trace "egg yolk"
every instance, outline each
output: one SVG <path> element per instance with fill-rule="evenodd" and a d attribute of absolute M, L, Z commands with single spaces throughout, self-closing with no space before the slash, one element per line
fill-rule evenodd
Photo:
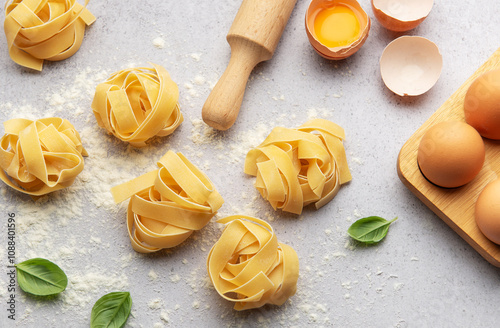
<path fill-rule="evenodd" d="M 335 47 L 345 46 L 350 44 L 357 39 L 360 33 L 360 24 L 354 11 L 345 5 L 338 5 L 323 9 L 318 13 L 314 21 L 314 31 L 317 39 L 324 45 L 330 48 Z"/>

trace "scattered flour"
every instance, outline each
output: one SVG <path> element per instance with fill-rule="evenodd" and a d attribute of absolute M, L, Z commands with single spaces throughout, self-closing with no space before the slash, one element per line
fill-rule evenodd
<path fill-rule="evenodd" d="M 157 280 L 158 278 L 158 274 L 152 269 L 151 269 L 148 274 L 149 279 L 153 281 Z"/>
<path fill-rule="evenodd" d="M 198 145 L 207 144 L 215 144 L 215 148 L 219 149 L 223 149 L 223 141 L 218 132 L 218 131 L 205 124 L 203 120 L 196 118 L 192 118 L 191 121 L 192 126 L 190 139 L 194 143 Z"/>
<path fill-rule="evenodd" d="M 160 319 L 166 323 L 169 323 L 170 319 L 169 317 L 169 313 L 167 311 L 163 310 L 162 310 L 160 315 Z"/>
<path fill-rule="evenodd" d="M 159 309 L 162 307 L 163 301 L 159 298 L 155 299 L 154 299 L 149 302 L 148 305 L 149 308 L 154 310 Z"/>
<path fill-rule="evenodd" d="M 307 109 L 307 118 L 308 120 L 320 118 L 328 119 L 329 118 L 332 116 L 333 109 L 321 108 L 311 108 Z"/>
<path fill-rule="evenodd" d="M 363 163 L 363 162 L 360 158 L 356 157 L 352 157 L 351 155 L 350 160 L 350 161 L 359 165 L 362 165 Z"/>
<path fill-rule="evenodd" d="M 190 56 L 191 58 L 197 62 L 200 61 L 201 57 L 202 54 L 200 53 L 192 53 Z"/>
<path fill-rule="evenodd" d="M 153 44 L 156 48 L 161 49 L 165 48 L 165 40 L 161 37 L 157 37 L 153 39 Z"/>
<path fill-rule="evenodd" d="M 103 295 L 110 292 L 115 291 L 127 290 L 129 286 L 127 276 L 123 273 L 119 275 L 115 274 L 110 275 L 100 272 L 89 272 L 81 275 L 76 272 L 65 272 L 68 276 L 68 287 L 64 292 L 60 294 L 63 300 L 63 312 L 70 310 L 80 310 L 90 304 L 92 304 Z"/>
<path fill-rule="evenodd" d="M 174 274 L 170 276 L 170 278 L 171 282 L 176 283 L 180 281 L 181 279 L 179 275 L 178 274 Z"/>
<path fill-rule="evenodd" d="M 206 82 L 206 81 L 205 77 L 201 76 L 202 75 L 198 75 L 194 78 L 193 83 L 196 85 L 200 86 L 205 84 Z"/>

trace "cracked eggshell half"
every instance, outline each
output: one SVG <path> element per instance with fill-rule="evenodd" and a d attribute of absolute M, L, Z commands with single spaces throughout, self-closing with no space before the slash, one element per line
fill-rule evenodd
<path fill-rule="evenodd" d="M 367 14 L 356 0 L 312 0 L 306 12 L 305 21 L 306 32 L 311 45 L 318 54 L 327 59 L 336 60 L 344 59 L 352 55 L 358 51 L 367 39 L 371 25 L 371 20 Z M 342 38 L 342 42 L 335 43 Z"/>
<path fill-rule="evenodd" d="M 438 80 L 441 73 L 443 63 L 441 54 L 436 44 L 425 38 L 417 36 L 403 36 L 394 40 L 385 47 L 380 59 L 380 67 L 382 79 L 387 87 L 396 94 L 402 96 L 418 96 L 430 90 Z"/>
<path fill-rule="evenodd" d="M 430 12 L 433 6 L 433 0 L 401 0 L 397 1 L 393 0 L 372 0 L 371 2 L 374 15 L 381 25 L 389 30 L 399 32 L 404 32 L 412 29 L 418 26 L 422 22 L 423 22 Z"/>

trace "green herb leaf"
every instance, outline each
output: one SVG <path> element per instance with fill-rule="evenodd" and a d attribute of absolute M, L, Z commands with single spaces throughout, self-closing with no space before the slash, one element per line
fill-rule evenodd
<path fill-rule="evenodd" d="M 91 328 L 120 328 L 124 326 L 130 314 L 132 304 L 132 300 L 129 292 L 111 292 L 100 298 L 93 306 L 91 314 L 91 322 L 90 324 Z"/>
<path fill-rule="evenodd" d="M 350 236 L 354 239 L 360 242 L 367 244 L 372 244 L 380 242 L 388 233 L 389 225 L 393 222 L 397 220 L 397 217 L 390 221 L 380 217 L 376 216 L 372 216 L 364 218 L 358 220 L 351 225 L 347 231 Z"/>
<path fill-rule="evenodd" d="M 58 294 L 66 289 L 68 281 L 67 276 L 61 268 L 52 262 L 48 260 L 40 258 L 34 258 L 20 263 L 16 265 L 17 277 L 18 284 L 22 290 L 33 295 L 46 296 Z"/>

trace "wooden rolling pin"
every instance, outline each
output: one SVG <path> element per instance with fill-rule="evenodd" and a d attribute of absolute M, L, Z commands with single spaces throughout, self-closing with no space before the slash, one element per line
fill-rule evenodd
<path fill-rule="evenodd" d="M 227 130 L 233 125 L 238 115 L 243 98 L 248 78 L 254 67 L 261 61 L 269 60 L 272 56 L 297 0 L 243 0 L 227 36 L 227 40 L 231 49 L 231 56 L 228 66 L 207 99 L 202 110 L 203 120 L 210 126 L 219 130 Z"/>

